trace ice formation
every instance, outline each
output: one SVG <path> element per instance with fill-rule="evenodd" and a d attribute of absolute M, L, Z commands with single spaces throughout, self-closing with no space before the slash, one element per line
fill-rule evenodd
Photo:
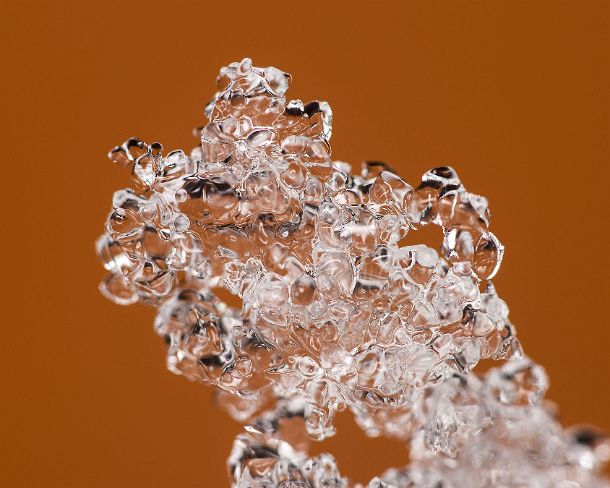
<path fill-rule="evenodd" d="M 490 281 L 500 266 L 504 247 L 490 231 L 487 199 L 466 191 L 452 167 L 438 167 L 424 174 L 421 183 L 414 189 L 382 162 L 365 162 L 359 175 L 345 162 L 331 161 L 330 144 L 332 114 L 328 103 L 285 99 L 291 76 L 275 68 L 255 68 L 248 58 L 221 69 L 216 94 L 205 110 L 209 123 L 200 129 L 201 144 L 188 155 L 179 150 L 164 154 L 162 146 L 133 138 L 110 151 L 111 160 L 131 170 L 131 188 L 116 191 L 104 234 L 96 247 L 108 273 L 100 290 L 118 304 L 147 303 L 159 308 L 154 330 L 167 342 L 167 367 L 173 372 L 218 388 L 220 402 L 232 417 L 249 424 L 236 440 L 229 461 L 230 481 L 235 487 L 330 487 L 353 486 L 340 475 L 331 454 L 308 458 L 306 438 L 320 440 L 334 434 L 333 417 L 338 410 L 349 409 L 368 436 L 395 436 L 410 445 L 410 463 L 372 480 L 368 487 L 610 487 L 599 474 L 610 448 L 604 436 L 590 429 L 562 430 L 544 396 L 547 380 L 543 369 L 524 356 L 506 307 Z M 417 243 L 417 230 L 426 225 L 439 226 L 439 248 L 404 244 L 404 238 Z M 241 310 L 225 305 L 214 293 L 222 287 L 242 301 Z M 482 376 L 470 371 L 484 358 L 503 361 Z"/>

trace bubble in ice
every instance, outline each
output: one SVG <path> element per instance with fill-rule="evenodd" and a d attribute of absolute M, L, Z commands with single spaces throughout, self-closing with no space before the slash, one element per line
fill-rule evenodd
<path fill-rule="evenodd" d="M 347 163 L 331 159 L 332 112 L 328 103 L 286 99 L 292 76 L 275 68 L 255 68 L 249 58 L 220 69 L 216 94 L 204 110 L 209 122 L 198 131 L 202 142 L 188 154 L 178 149 L 165 154 L 162 145 L 133 138 L 109 151 L 110 160 L 132 172 L 129 187 L 116 192 L 97 251 L 108 273 L 99 289 L 117 304 L 147 303 L 158 309 L 154 330 L 167 342 L 167 367 L 176 374 L 217 388 L 219 402 L 233 418 L 249 424 L 235 442 L 229 461 L 232 486 L 328 487 L 353 486 L 340 475 L 332 455 L 307 456 L 307 439 L 321 440 L 335 433 L 335 413 L 348 408 L 368 436 L 392 436 L 409 444 L 411 463 L 373 479 L 368 487 L 508 486 L 571 487 L 610 486 L 598 475 L 610 452 L 605 436 L 590 429 L 562 430 L 544 396 L 548 382 L 543 369 L 524 355 L 505 304 L 491 282 L 501 265 L 504 247 L 491 231 L 487 199 L 467 191 L 452 167 L 431 168 L 415 187 L 407 183 L 388 165 L 378 161 L 364 162 L 358 173 Z M 419 244 L 417 231 L 429 225 L 439 227 L 436 247 Z M 502 361 L 484 376 L 471 372 L 481 359 Z M 233 295 L 240 308 L 222 302 L 219 290 Z"/>

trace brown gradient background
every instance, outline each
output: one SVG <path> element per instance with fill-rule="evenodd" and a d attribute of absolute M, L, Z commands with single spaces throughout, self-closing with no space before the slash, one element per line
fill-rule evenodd
<path fill-rule="evenodd" d="M 320 2 L 24 2 L 9 1 L 1 6 L 3 194 L 5 200 L 3 218 L 3 339 L 0 344 L 2 390 L 0 448 L 0 485 L 8 487 L 226 487 L 225 461 L 239 427 L 213 406 L 211 390 L 170 374 L 164 369 L 164 346 L 152 331 L 153 310 L 143 306 L 121 307 L 106 301 L 96 289 L 103 272 L 93 252 L 93 242 L 101 230 L 113 191 L 128 184 L 128 174 L 105 159 L 110 147 L 133 135 L 174 148 L 190 149 L 196 142 L 190 130 L 203 122 L 203 108 L 213 92 L 218 67 L 248 55 L 258 65 L 274 65 L 293 74 L 292 98 L 329 100 L 334 111 L 333 157 L 357 164 L 364 159 L 388 160 L 413 185 L 433 164 L 452 164 L 469 189 L 490 198 L 494 231 L 508 248 L 496 285 L 508 304 L 527 352 L 546 367 L 553 381 L 549 396 L 560 404 L 564 424 L 590 422 L 610 431 L 608 284 L 608 204 L 610 48 L 610 1 L 484 1 Z M 391 465 L 404 464 L 406 451 L 395 442 L 365 439 L 347 415 L 340 417 L 338 436 L 320 446 L 336 455 L 343 472 L 362 482 Z"/>

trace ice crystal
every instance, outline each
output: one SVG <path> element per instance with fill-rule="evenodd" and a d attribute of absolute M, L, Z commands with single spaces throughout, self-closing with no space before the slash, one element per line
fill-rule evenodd
<path fill-rule="evenodd" d="M 348 407 L 368 436 L 394 436 L 410 444 L 411 464 L 372 480 L 369 487 L 510 486 L 561 487 L 609 486 L 596 474 L 610 451 L 603 435 L 582 430 L 562 431 L 543 399 L 547 382 L 544 370 L 524 356 L 506 307 L 491 282 L 501 263 L 504 248 L 489 228 L 490 215 L 486 198 L 467 192 L 452 167 L 438 167 L 426 173 L 417 187 L 411 187 L 383 162 L 365 162 L 357 175 L 348 163 L 331 160 L 330 144 L 332 113 L 328 103 L 285 99 L 291 76 L 275 68 L 256 68 L 248 58 L 221 69 L 216 94 L 205 110 L 209 123 L 200 129 L 201 144 L 188 154 L 178 150 L 164 154 L 162 146 L 133 138 L 110 151 L 113 162 L 131 169 L 131 187 L 115 193 L 105 233 L 97 243 L 98 253 L 109 273 L 100 286 L 103 293 L 118 304 L 147 303 L 159 308 L 154 330 L 167 341 L 167 368 L 189 379 L 218 387 L 220 403 L 242 423 L 268 409 L 237 438 L 228 463 L 233 486 L 327 487 L 348 485 L 329 454 L 309 459 L 303 440 L 290 442 L 296 431 L 318 440 L 334 434 L 333 416 Z M 427 225 L 439 226 L 439 246 L 404 245 L 404 238 L 417 243 L 417 230 Z M 504 365 L 481 376 L 471 372 L 480 359 L 504 360 Z M 241 310 L 224 304 L 214 293 L 221 287 L 242 300 Z"/>

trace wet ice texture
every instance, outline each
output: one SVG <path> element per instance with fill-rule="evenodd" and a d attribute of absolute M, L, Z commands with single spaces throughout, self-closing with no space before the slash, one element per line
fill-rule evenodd
<path fill-rule="evenodd" d="M 422 418 L 419 428 L 409 443 L 412 462 L 402 469 L 392 469 L 370 481 L 367 488 L 478 488 L 501 487 L 566 488 L 601 488 L 610 486 L 598 476 L 600 466 L 609 454 L 607 440 L 594 430 L 582 428 L 563 431 L 548 408 L 541 403 L 546 384 L 545 372 L 531 361 L 523 359 L 509 362 L 500 368 L 491 370 L 483 377 L 457 373 L 431 388 L 414 406 Z M 301 402 L 281 403 L 275 411 L 266 413 L 245 428 L 245 432 L 236 438 L 229 461 L 229 471 L 233 486 L 241 488 L 261 487 L 310 488 L 360 486 L 341 476 L 333 457 L 329 453 L 310 458 L 307 453 L 307 443 L 288 443 L 286 438 L 298 436 L 300 426 L 304 432 L 304 410 Z"/>
<path fill-rule="evenodd" d="M 488 229 L 490 216 L 486 198 L 467 192 L 452 167 L 438 167 L 424 174 L 421 183 L 414 189 L 382 162 L 365 162 L 357 175 L 347 163 L 330 160 L 331 110 L 327 103 L 285 99 L 291 77 L 275 68 L 255 68 L 247 58 L 222 69 L 217 81 L 218 91 L 205 110 L 209 123 L 201 129 L 201 144 L 188 155 L 179 150 L 164 154 L 162 146 L 133 138 L 110 151 L 112 161 L 131 170 L 131 187 L 115 193 L 105 232 L 96 247 L 108 273 L 100 288 L 116 304 L 147 303 L 159 308 L 154 330 L 167 341 L 167 368 L 190 379 L 218 387 L 220 402 L 234 418 L 244 422 L 275 403 L 274 407 L 237 439 L 230 463 L 235 486 L 343 486 L 330 455 L 309 459 L 303 451 L 279 438 L 276 424 L 283 415 L 299 422 L 311 438 L 322 439 L 334 433 L 334 412 L 348 408 L 369 436 L 388 435 L 410 442 L 412 464 L 403 471 L 392 471 L 369 486 L 473 486 L 472 473 L 476 471 L 482 486 L 595 486 L 595 473 L 608 451 L 600 436 L 588 443 L 561 429 L 541 402 L 546 386 L 544 372 L 524 357 L 504 303 L 490 281 L 500 266 L 504 247 Z M 404 238 L 417 243 L 417 230 L 427 225 L 438 226 L 439 246 L 404 245 Z M 469 373 L 483 357 L 508 362 L 482 379 Z M 241 310 L 225 305 L 214 293 L 221 287 L 242 300 Z"/>

